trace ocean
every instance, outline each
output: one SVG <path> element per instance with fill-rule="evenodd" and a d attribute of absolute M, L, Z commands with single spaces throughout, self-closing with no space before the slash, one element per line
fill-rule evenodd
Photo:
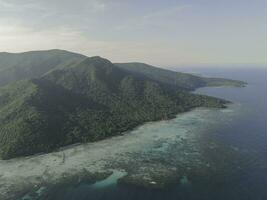
<path fill-rule="evenodd" d="M 132 166 L 131 173 L 146 168 L 146 174 L 152 173 L 159 168 L 175 169 L 175 173 L 179 174 L 180 178 L 178 182 L 165 189 L 155 189 L 119 184 L 118 180 L 125 175 L 125 172 L 116 171 L 107 179 L 91 184 L 87 183 L 59 186 L 44 195 L 40 194 L 33 197 L 25 196 L 21 199 L 60 200 L 173 200 L 262 200 L 267 199 L 267 90 L 267 70 L 251 68 L 243 69 L 214 69 L 207 69 L 197 68 L 193 69 L 183 69 L 183 71 L 197 73 L 205 76 L 229 78 L 246 81 L 248 85 L 243 88 L 222 87 L 218 88 L 200 88 L 195 92 L 229 100 L 233 102 L 226 110 L 210 109 L 201 109 L 184 114 L 172 120 L 161 122 L 153 122 L 134 130 L 137 135 L 141 132 L 157 138 L 160 134 L 169 136 L 158 139 L 159 146 L 145 143 L 141 145 L 140 156 L 127 160 Z M 193 139 L 188 139 L 189 144 L 181 143 L 185 146 L 181 149 L 175 141 L 182 131 L 186 134 L 191 134 Z M 173 138 L 170 136 L 178 136 Z"/>

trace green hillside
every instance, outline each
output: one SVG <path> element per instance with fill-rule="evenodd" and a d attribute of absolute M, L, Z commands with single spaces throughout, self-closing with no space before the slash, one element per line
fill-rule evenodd
<path fill-rule="evenodd" d="M 227 101 L 201 95 L 191 94 L 186 90 L 202 86 L 201 78 L 185 74 L 183 79 L 178 79 L 174 85 L 164 73 L 175 74 L 166 70 L 161 74 L 159 70 L 154 76 L 153 67 L 149 73 L 134 72 L 114 64 L 107 60 L 100 57 L 82 58 L 74 64 L 65 66 L 61 62 L 49 67 L 39 77 L 32 79 L 18 80 L 0 88 L 0 158 L 7 159 L 43 152 L 50 152 L 60 147 L 76 143 L 87 142 L 92 142 L 116 135 L 133 128 L 145 122 L 173 118 L 177 114 L 200 106 L 224 108 Z M 25 60 L 24 64 L 33 62 Z"/>
<path fill-rule="evenodd" d="M 74 65 L 82 61 L 86 57 L 82 55 L 69 52 L 61 50 L 50 50 L 48 51 L 35 51 L 23 53 L 0 53 L 0 86 L 2 86 L 15 81 L 27 78 L 34 78 L 39 77 L 48 72 L 54 69 L 57 69 Z"/>
<path fill-rule="evenodd" d="M 115 65 L 122 69 L 128 71 L 137 75 L 144 76 L 153 80 L 158 81 L 158 82 L 176 86 L 186 90 L 193 90 L 200 87 L 211 86 L 232 86 L 239 87 L 245 85 L 245 83 L 241 81 L 232 80 L 220 78 L 212 78 L 200 77 L 186 73 L 176 72 L 156 67 L 142 63 L 116 63 Z"/>

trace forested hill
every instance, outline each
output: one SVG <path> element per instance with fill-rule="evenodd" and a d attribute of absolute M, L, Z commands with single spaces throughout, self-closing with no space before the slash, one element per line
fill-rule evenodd
<path fill-rule="evenodd" d="M 70 67 L 76 64 L 86 58 L 85 56 L 78 54 L 62 50 L 50 50 L 46 51 L 34 51 L 22 53 L 0 53 L 0 87 L 14 81 L 23 79 L 28 78 L 35 78 L 39 77 L 52 70 L 57 69 L 63 68 Z"/>
<path fill-rule="evenodd" d="M 193 90 L 200 87 L 211 86 L 238 86 L 236 87 L 244 86 L 246 83 L 242 81 L 233 80 L 220 78 L 213 78 L 201 77 L 186 73 L 177 72 L 152 66 L 147 64 L 141 63 L 115 63 L 115 65 L 122 69 L 126 70 L 137 75 L 144 76 L 151 79 L 165 84 L 174 85 L 178 87 L 182 88 L 186 90 Z"/>
<path fill-rule="evenodd" d="M 14 54 L 7 54 L 9 58 L 1 54 L 0 58 L 5 57 L 1 62 L 0 69 L 4 71 L 11 76 L 2 82 L 5 86 L 0 88 L 0 157 L 4 159 L 44 152 L 49 152 L 63 146 L 83 142 L 92 142 L 116 135 L 133 128 L 145 122 L 172 118 L 177 114 L 200 106 L 225 108 L 226 101 L 211 97 L 189 93 L 186 89 L 192 89 L 187 86 L 195 84 L 194 88 L 205 85 L 193 83 L 194 77 L 178 83 L 179 77 L 175 84 L 168 83 L 164 74 L 153 75 L 153 68 L 150 73 L 134 72 L 121 66 L 115 65 L 109 61 L 100 57 L 87 57 L 72 53 L 58 50 L 42 52 L 36 52 L 24 53 L 20 61 L 13 63 L 9 60 Z M 35 73 L 24 73 L 35 69 Z M 15 70 L 23 71 L 23 76 Z M 199 80 L 203 78 L 195 77 Z"/>
<path fill-rule="evenodd" d="M 34 51 L 22 53 L 8 53 L 4 52 L 0 53 L 0 86 L 3 86 L 7 84 L 15 81 L 24 79 L 29 78 L 38 78 L 54 70 L 59 69 L 70 68 L 75 66 L 87 58 L 86 56 L 79 54 L 63 50 L 53 49 L 55 50 L 38 51 Z M 190 89 L 190 90 L 205 86 L 219 86 L 224 85 L 237 86 L 241 86 L 245 84 L 244 82 L 240 81 L 216 78 L 210 78 L 200 77 L 185 73 L 176 72 L 156 67 L 142 63 L 136 63 L 116 63 L 115 65 L 120 68 L 126 70 L 132 74 L 143 76 L 159 82 L 168 84 L 178 86 L 185 89 Z"/>

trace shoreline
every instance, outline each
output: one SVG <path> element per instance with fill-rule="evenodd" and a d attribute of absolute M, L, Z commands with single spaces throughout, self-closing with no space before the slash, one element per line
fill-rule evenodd
<path fill-rule="evenodd" d="M 0 195 L 1 199 L 5 200 L 16 193 L 29 190 L 31 188 L 41 187 L 45 183 L 57 184 L 64 181 L 67 177 L 82 177 L 78 174 L 90 174 L 104 174 L 113 170 L 127 170 L 129 174 L 143 173 L 150 177 L 151 171 L 156 165 L 152 161 L 147 167 L 143 168 L 143 159 L 152 159 L 158 157 L 167 152 L 169 148 L 177 147 L 190 148 L 182 145 L 187 145 L 186 141 L 190 144 L 200 132 L 199 128 L 203 125 L 201 120 L 206 117 L 207 113 L 219 112 L 224 109 L 210 108 L 196 108 L 191 111 L 179 114 L 173 119 L 146 123 L 123 135 L 110 138 L 97 142 L 72 146 L 64 150 L 35 156 L 31 156 L 24 158 L 20 158 L 9 160 L 0 160 Z M 162 165 L 160 173 L 165 173 L 164 169 L 173 169 L 175 173 L 177 170 L 170 166 L 166 166 Z M 131 163 L 134 159 L 138 165 L 137 171 L 131 169 Z M 170 124 L 175 124 L 173 129 L 169 130 Z M 152 151 L 152 154 L 146 157 L 147 152 Z M 156 132 L 161 128 L 163 132 Z M 196 125 L 192 127 L 191 123 Z M 196 145 L 192 143 L 193 147 Z"/>
<path fill-rule="evenodd" d="M 182 112 L 178 112 L 177 114 L 173 114 L 167 118 L 166 119 L 162 119 L 151 121 L 144 122 L 129 129 L 125 131 L 114 135 L 110 137 L 105 138 L 97 141 L 84 143 L 76 143 L 65 146 L 60 147 L 50 152 L 42 152 L 35 154 L 26 156 L 22 156 L 9 159 L 0 159 L 0 163 L 2 161 L 8 161 L 24 159 L 30 159 L 33 157 L 35 157 L 53 153 L 61 152 L 66 150 L 74 148 L 79 146 L 92 144 L 103 141 L 111 139 L 115 137 L 123 136 L 126 135 L 131 132 L 136 130 L 140 127 L 144 126 L 144 125 L 153 123 L 169 121 L 179 117 L 179 115 L 182 115 L 195 110 L 207 109 L 211 109 L 211 110 L 215 109 L 216 110 L 222 109 L 226 109 L 231 105 L 235 103 L 227 100 L 225 100 L 226 102 L 222 104 L 222 107 L 211 107 L 205 106 L 207 107 L 202 106 L 189 108 L 186 110 Z M 215 98 L 220 99 L 220 98 L 215 97 Z M 197 91 L 196 89 L 194 92 Z"/>

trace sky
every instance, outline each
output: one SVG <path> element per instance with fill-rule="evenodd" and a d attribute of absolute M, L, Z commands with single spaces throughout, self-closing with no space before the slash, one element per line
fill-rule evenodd
<path fill-rule="evenodd" d="M 0 52 L 21 52 L 34 50 L 61 49 L 72 51 L 90 56 L 98 55 L 109 59 L 114 62 L 129 62 L 136 61 L 165 66 L 193 65 L 198 64 L 202 65 L 225 64 L 248 64 L 267 65 L 267 0 L 261 0 L 74 0 L 0 0 Z"/>

